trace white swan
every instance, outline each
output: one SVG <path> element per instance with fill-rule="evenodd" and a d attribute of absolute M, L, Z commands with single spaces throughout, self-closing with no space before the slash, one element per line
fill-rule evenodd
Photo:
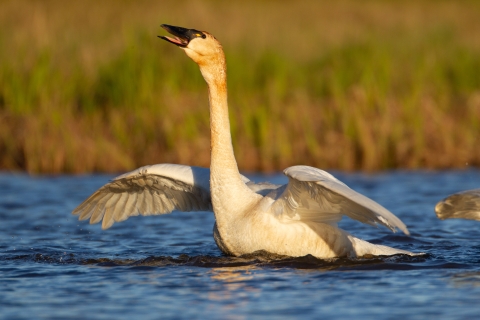
<path fill-rule="evenodd" d="M 435 211 L 438 218 L 443 220 L 446 219 L 458 218 L 474 220 L 480 220 L 480 189 L 469 190 L 460 192 L 449 196 L 436 204 Z"/>
<path fill-rule="evenodd" d="M 90 219 L 90 223 L 98 223 L 103 219 L 102 228 L 107 229 L 115 222 L 119 222 L 137 214 L 148 215 L 169 213 L 174 210 L 188 211 L 213 210 L 215 217 L 214 238 L 218 246 L 224 253 L 236 256 L 261 250 L 282 255 L 299 256 L 310 254 L 319 258 L 346 256 L 413 254 L 407 251 L 369 243 L 353 236 L 337 227 L 337 223 L 345 215 L 358 221 L 372 225 L 381 224 L 395 231 L 396 227 L 409 235 L 406 226 L 394 215 L 382 206 L 353 190 L 327 172 L 307 166 L 288 167 L 283 173 L 289 178 L 288 184 L 281 186 L 269 184 L 255 184 L 239 173 L 232 146 L 228 113 L 225 58 L 221 44 L 207 32 L 166 25 L 161 26 L 176 37 L 160 37 L 182 48 L 188 56 L 197 63 L 208 86 L 210 107 L 211 145 L 211 169 L 170 164 L 161 164 L 146 166 L 120 176 L 102 187 L 75 209 L 72 214 L 80 214 L 79 220 Z"/>

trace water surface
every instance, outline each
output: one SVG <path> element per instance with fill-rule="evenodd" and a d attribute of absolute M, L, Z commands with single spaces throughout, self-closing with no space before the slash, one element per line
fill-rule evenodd
<path fill-rule="evenodd" d="M 0 317 L 4 319 L 46 318 L 51 319 L 115 319 L 208 318 L 219 319 L 325 317 L 329 319 L 352 317 L 356 319 L 386 318 L 391 319 L 424 319 L 428 317 L 455 319 L 477 318 L 480 313 L 480 222 L 461 220 L 439 221 L 432 210 L 437 201 L 453 192 L 480 187 L 480 170 L 427 172 L 392 171 L 374 175 L 333 173 L 340 179 L 356 190 L 377 201 L 400 217 L 409 227 L 411 237 L 366 225 L 344 218 L 340 226 L 360 238 L 373 242 L 427 254 L 419 257 L 396 256 L 367 259 L 338 259 L 323 261 L 309 256 L 295 259 L 256 254 L 236 258 L 222 255 L 212 238 L 213 214 L 208 212 L 187 213 L 177 212 L 164 216 L 133 217 L 103 232 L 100 226 L 77 221 L 69 212 L 113 175 L 31 177 L 23 174 L 0 173 Z M 283 183 L 287 180 L 282 174 L 270 175 L 248 175 L 253 180 Z"/>

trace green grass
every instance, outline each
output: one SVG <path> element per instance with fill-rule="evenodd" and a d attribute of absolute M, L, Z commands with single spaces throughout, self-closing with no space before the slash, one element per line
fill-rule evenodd
<path fill-rule="evenodd" d="M 480 24 L 473 19 L 457 19 L 449 3 L 425 2 L 396 2 L 368 1 L 365 9 L 345 1 L 334 10 L 324 3 L 309 5 L 348 13 L 349 9 L 368 18 L 353 22 L 341 16 L 332 28 L 343 31 L 331 40 L 313 31 L 299 36 L 296 30 L 280 29 L 266 23 L 257 37 L 278 31 L 283 37 L 271 36 L 271 42 L 255 43 L 252 34 L 238 32 L 237 36 L 226 37 L 229 26 L 211 27 L 209 31 L 223 35 L 228 67 L 230 115 L 234 145 L 239 166 L 244 170 L 280 170 L 289 165 L 300 164 L 347 170 L 382 170 L 394 168 L 462 168 L 467 164 L 480 166 L 480 50 L 472 40 L 480 33 Z M 16 39 L 10 32 L 15 28 L 26 33 L 33 32 L 26 21 L 5 23 L 0 34 L 0 168 L 5 170 L 26 170 L 33 173 L 54 172 L 124 171 L 145 164 L 169 162 L 209 166 L 209 124 L 207 88 L 196 65 L 178 49 L 155 37 L 158 27 L 128 16 L 129 3 L 124 1 L 122 15 L 129 23 L 119 38 L 115 27 L 103 28 L 101 32 L 90 35 L 99 25 L 86 25 L 87 32 L 77 26 L 69 26 L 71 34 L 64 42 L 48 41 L 30 46 L 29 42 Z M 424 8 L 435 10 L 444 19 L 442 23 L 426 25 L 420 16 L 413 24 L 404 18 Z M 75 11 L 75 5 L 61 5 L 54 1 L 46 1 L 44 10 L 50 14 Z M 234 14 L 247 16 L 259 5 L 270 11 L 276 5 L 267 1 L 260 4 L 247 2 L 246 7 Z M 48 40 L 54 35 L 62 39 L 61 19 L 57 17 L 50 22 L 53 26 L 43 34 Z M 465 14 L 479 7 L 476 3 L 468 1 L 453 9 Z M 397 24 L 392 25 L 376 16 L 379 7 Z M 229 6 L 210 0 L 210 9 L 224 12 Z M 150 2 L 143 2 L 138 12 L 147 12 Z M 241 30 L 242 24 L 231 23 L 231 32 Z M 13 2 L 2 9 L 15 13 Z M 292 19 L 299 25 L 304 22 L 300 15 Z M 75 31 L 80 35 L 78 40 L 70 40 Z M 288 9 L 282 4 L 277 15 Z M 370 21 L 375 28 L 367 29 Z M 102 12 L 110 12 L 107 6 Z"/>

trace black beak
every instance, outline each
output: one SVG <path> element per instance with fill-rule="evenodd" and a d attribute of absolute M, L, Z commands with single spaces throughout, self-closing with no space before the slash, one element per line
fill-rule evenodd
<path fill-rule="evenodd" d="M 193 29 L 189 29 L 181 27 L 173 26 L 165 24 L 162 24 L 161 27 L 171 34 L 175 36 L 174 38 L 165 36 L 158 36 L 158 37 L 176 45 L 180 47 L 186 47 L 192 39 L 199 37 L 205 38 L 203 32 Z"/>

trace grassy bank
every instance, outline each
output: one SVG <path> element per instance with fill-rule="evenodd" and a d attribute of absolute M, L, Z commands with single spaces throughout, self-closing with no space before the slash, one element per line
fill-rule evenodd
<path fill-rule="evenodd" d="M 340 1 L 335 3 L 314 1 L 248 1 L 235 4 L 218 1 L 134 1 L 81 1 L 17 1 L 0 2 L 0 169 L 55 173 L 60 172 L 123 171 L 147 164 L 169 162 L 209 166 L 209 138 L 207 89 L 196 65 L 178 49 L 156 38 L 160 22 L 208 30 L 223 42 L 227 57 L 230 110 L 234 144 L 239 165 L 244 170 L 277 170 L 296 163 L 346 170 L 378 170 L 394 168 L 461 168 L 470 165 L 480 165 L 480 39 L 479 3 L 474 1 L 451 2 L 441 1 Z"/>

